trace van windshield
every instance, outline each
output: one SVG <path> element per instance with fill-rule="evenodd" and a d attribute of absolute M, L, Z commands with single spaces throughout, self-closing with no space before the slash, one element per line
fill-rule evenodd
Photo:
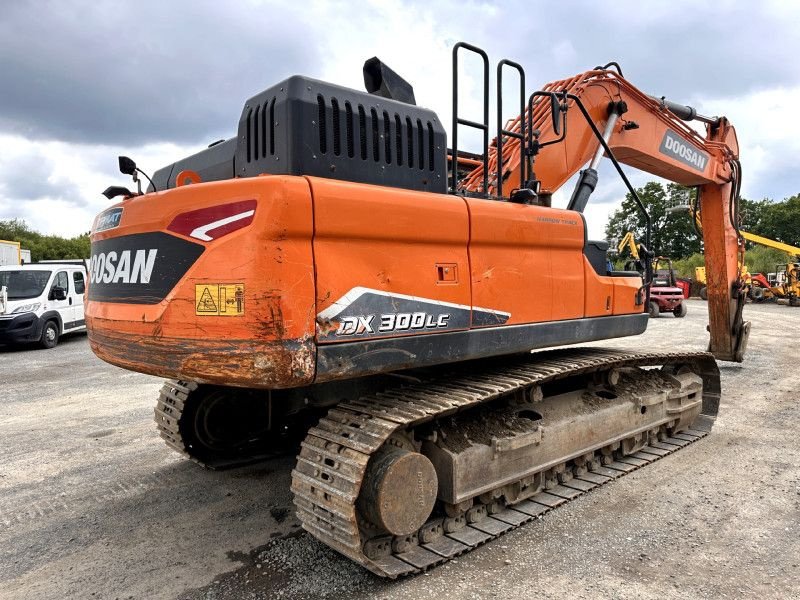
<path fill-rule="evenodd" d="M 35 298 L 40 296 L 43 292 L 51 275 L 52 271 L 32 270 L 12 270 L 8 271 L 0 271 L 0 287 L 7 287 L 8 300 L 15 300 Z"/>

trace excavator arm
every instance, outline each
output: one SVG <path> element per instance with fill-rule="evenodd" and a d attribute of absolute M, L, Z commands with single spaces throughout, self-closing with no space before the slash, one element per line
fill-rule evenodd
<path fill-rule="evenodd" d="M 618 245 L 617 249 L 620 254 L 623 251 L 625 247 L 628 247 L 630 253 L 635 260 L 639 260 L 639 254 L 637 246 L 635 240 L 633 232 L 627 232 Z"/>
<path fill-rule="evenodd" d="M 726 118 L 704 118 L 692 108 L 649 96 L 632 85 L 617 72 L 604 68 L 589 71 L 569 79 L 550 83 L 532 97 L 525 112 L 505 127 L 508 132 L 522 133 L 525 143 L 511 136 L 502 140 L 502 166 L 498 169 L 497 142 L 489 149 L 488 173 L 501 173 L 489 178 L 488 193 L 500 196 L 504 190 L 535 187 L 544 201 L 580 170 L 580 176 L 567 208 L 582 212 L 597 183 L 597 166 L 604 155 L 611 159 L 627 183 L 619 162 L 683 185 L 697 187 L 702 208 L 702 228 L 706 260 L 709 315 L 710 351 L 720 360 L 742 362 L 750 326 L 741 318 L 744 299 L 743 283 L 738 266 L 743 257 L 744 243 L 738 228 L 737 202 L 740 183 L 739 149 L 735 129 Z M 483 192 L 484 168 L 482 163 L 458 184 L 463 192 Z M 697 120 L 705 123 L 705 137 L 687 125 L 683 120 Z M 559 99 L 558 116 L 547 97 Z"/>

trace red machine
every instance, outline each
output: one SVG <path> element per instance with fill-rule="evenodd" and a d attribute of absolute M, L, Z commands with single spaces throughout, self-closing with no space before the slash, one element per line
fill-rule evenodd
<path fill-rule="evenodd" d="M 656 257 L 653 262 L 653 279 L 650 289 L 649 314 L 653 318 L 657 317 L 662 313 L 672 313 L 675 317 L 682 318 L 687 314 L 687 308 L 684 301 L 687 296 L 687 288 L 676 279 L 671 259 L 664 257 Z M 659 268 L 665 264 L 667 268 Z"/>

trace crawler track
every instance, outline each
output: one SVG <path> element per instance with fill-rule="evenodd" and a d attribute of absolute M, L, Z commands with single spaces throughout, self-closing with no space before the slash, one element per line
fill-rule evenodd
<path fill-rule="evenodd" d="M 183 456 L 208 469 L 218 470 L 247 465 L 287 453 L 287 448 L 274 448 L 242 446 L 240 450 L 228 453 L 200 452 L 202 445 L 197 438 L 197 432 L 190 422 L 182 422 L 189 404 L 197 399 L 198 384 L 193 382 L 168 380 L 162 386 L 154 413 L 156 422 L 160 435 L 168 446 Z"/>
<path fill-rule="evenodd" d="M 308 433 L 292 475 L 292 486 L 298 516 L 306 530 L 331 547 L 381 576 L 393 578 L 422 571 L 470 550 L 595 488 L 675 451 L 705 436 L 710 429 L 718 409 L 720 390 L 718 369 L 712 355 L 705 353 L 641 353 L 590 348 L 544 352 L 506 361 L 482 369 L 442 376 L 338 405 Z M 364 552 L 365 538 L 356 504 L 370 457 L 396 432 L 492 401 L 516 390 L 549 383 L 559 379 L 617 368 L 659 366 L 664 365 L 688 365 L 703 378 L 702 412 L 691 428 L 651 443 L 640 451 L 589 471 L 521 502 L 504 508 L 456 531 L 432 536 L 428 532 L 439 525 L 434 518 L 398 548 L 387 535 L 386 548 L 395 548 L 372 560 Z"/>
<path fill-rule="evenodd" d="M 169 380 L 162 385 L 155 410 L 155 419 L 160 435 L 168 446 L 185 457 L 194 460 L 199 464 L 203 464 L 192 456 L 183 437 L 179 426 L 179 422 L 189 395 L 198 388 L 198 384 L 191 382 Z"/>

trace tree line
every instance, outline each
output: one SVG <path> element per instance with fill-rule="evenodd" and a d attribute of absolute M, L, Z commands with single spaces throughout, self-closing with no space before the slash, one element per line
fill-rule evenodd
<path fill-rule="evenodd" d="M 44 235 L 31 229 L 24 220 L 18 219 L 10 220 L 0 220 L 0 240 L 20 242 L 22 248 L 31 250 L 31 258 L 33 262 L 44 260 L 82 259 L 89 258 L 90 254 L 89 232 L 70 238 L 66 238 L 55 235 Z"/>
<path fill-rule="evenodd" d="M 695 189 L 672 183 L 664 185 L 658 182 L 649 182 L 636 190 L 651 219 L 650 249 L 658 256 L 670 257 L 681 276 L 693 277 L 695 267 L 704 265 L 702 253 L 702 235 L 696 230 L 689 210 L 673 210 L 678 207 L 691 205 L 694 201 Z M 800 246 L 800 195 L 795 195 L 780 201 L 765 199 L 754 201 L 742 198 L 739 207 L 742 229 L 755 234 L 792 245 Z M 606 236 L 613 247 L 628 231 L 632 231 L 638 243 L 645 243 L 646 221 L 632 195 L 628 193 L 619 208 L 612 213 L 606 226 Z M 776 271 L 776 264 L 796 261 L 797 258 L 777 250 L 756 245 L 747 242 L 745 263 L 751 273 Z M 618 267 L 631 258 L 624 248 L 617 258 Z"/>

